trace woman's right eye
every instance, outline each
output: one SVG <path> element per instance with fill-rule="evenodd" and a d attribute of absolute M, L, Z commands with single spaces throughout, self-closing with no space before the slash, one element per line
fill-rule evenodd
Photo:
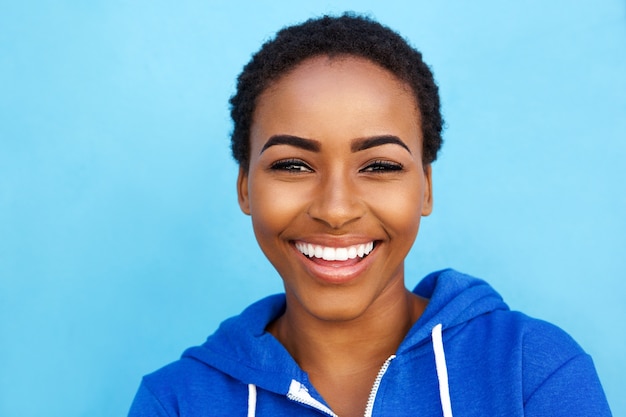
<path fill-rule="evenodd" d="M 270 170 L 285 171 L 295 173 L 300 173 L 313 172 L 312 168 L 304 162 L 300 160 L 296 159 L 289 159 L 287 160 L 283 160 L 275 162 L 270 166 Z"/>

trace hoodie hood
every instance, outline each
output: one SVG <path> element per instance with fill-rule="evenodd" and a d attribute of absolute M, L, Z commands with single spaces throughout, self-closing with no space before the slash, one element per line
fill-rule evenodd
<path fill-rule="evenodd" d="M 240 315 L 224 321 L 217 331 L 201 346 L 188 349 L 182 356 L 200 361 L 246 384 L 254 384 L 259 387 L 283 395 L 288 392 L 293 379 L 308 384 L 308 377 L 282 345 L 270 334 L 265 331 L 267 325 L 285 311 L 285 294 L 278 294 L 262 299 L 249 307 Z M 453 328 L 478 316 L 497 310 L 508 310 L 507 306 L 499 295 L 486 282 L 450 269 L 430 273 L 415 288 L 414 293 L 429 300 L 429 304 L 420 318 L 411 329 L 398 349 L 398 355 L 412 350 L 430 342 L 433 329 L 440 324 L 444 331 Z"/>
<path fill-rule="evenodd" d="M 265 331 L 266 326 L 284 312 L 286 303 L 285 294 L 277 294 L 265 298 L 253 304 L 247 308 L 238 316 L 233 317 L 223 322 L 215 333 L 209 337 L 203 345 L 187 349 L 183 354 L 183 358 L 187 357 L 195 359 L 217 369 L 222 372 L 245 383 L 253 383 L 259 387 L 277 393 L 284 394 L 288 392 L 292 379 L 303 380 L 308 379 L 305 374 L 286 350 L 271 334 Z"/>
<path fill-rule="evenodd" d="M 509 308 L 502 298 L 489 284 L 484 281 L 451 269 L 446 269 L 441 271 L 434 272 L 426 276 L 416 287 L 413 292 L 421 297 L 429 299 L 428 305 L 422 315 L 411 329 L 398 349 L 398 354 L 419 346 L 429 341 L 433 328 L 438 325 L 442 326 L 443 330 L 450 330 L 479 316 L 498 310 L 508 310 Z"/>

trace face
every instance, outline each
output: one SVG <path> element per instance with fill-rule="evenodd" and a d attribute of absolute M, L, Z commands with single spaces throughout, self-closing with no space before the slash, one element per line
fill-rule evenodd
<path fill-rule="evenodd" d="M 422 136 L 418 107 L 410 88 L 385 69 L 365 59 L 354 57 L 317 57 L 305 61 L 277 81 L 260 96 L 253 117 L 250 141 L 250 162 L 248 171 L 240 170 L 238 181 L 239 204 L 244 213 L 251 215 L 254 231 L 261 249 L 282 277 L 287 295 L 288 311 L 312 316 L 324 320 L 351 320 L 376 311 L 405 296 L 404 277 L 404 260 L 416 237 L 421 217 L 429 214 L 432 206 L 430 166 L 422 166 Z"/>

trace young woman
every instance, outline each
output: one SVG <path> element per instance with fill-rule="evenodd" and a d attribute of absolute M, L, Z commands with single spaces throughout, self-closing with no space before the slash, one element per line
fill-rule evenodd
<path fill-rule="evenodd" d="M 421 218 L 432 210 L 431 166 L 441 145 L 441 119 L 438 92 L 431 73 L 419 54 L 392 30 L 366 18 L 346 15 L 316 19 L 282 30 L 255 55 L 239 77 L 236 93 L 231 100 L 233 122 L 232 149 L 240 168 L 237 185 L 240 208 L 251 217 L 258 244 L 283 279 L 285 293 L 258 301 L 237 317 L 227 320 L 203 345 L 186 350 L 181 359 L 144 378 L 131 409 L 130 416 L 432 416 L 609 416 L 610 411 L 590 357 L 566 334 L 554 326 L 511 311 L 487 283 L 449 269 L 425 277 L 412 293 L 404 287 L 404 261 L 417 235 Z"/>

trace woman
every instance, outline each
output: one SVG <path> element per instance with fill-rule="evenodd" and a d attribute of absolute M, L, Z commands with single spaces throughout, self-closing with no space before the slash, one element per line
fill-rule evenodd
<path fill-rule="evenodd" d="M 436 272 L 424 278 L 412 293 L 404 287 L 404 260 L 417 235 L 421 218 L 432 210 L 431 166 L 441 145 L 442 124 L 437 87 L 419 52 L 413 49 L 396 33 L 367 18 L 346 15 L 312 20 L 283 30 L 262 47 L 240 74 L 236 93 L 231 100 L 233 124 L 232 149 L 240 168 L 237 184 L 240 208 L 251 217 L 258 244 L 283 279 L 286 294 L 269 297 L 251 306 L 239 316 L 225 321 L 204 345 L 187 350 L 181 359 L 144 378 L 129 416 L 286 415 L 393 416 L 467 415 L 484 416 L 603 416 L 611 415 L 590 357 L 566 334 L 554 326 L 509 310 L 498 294 L 484 282 L 451 270 Z"/>

